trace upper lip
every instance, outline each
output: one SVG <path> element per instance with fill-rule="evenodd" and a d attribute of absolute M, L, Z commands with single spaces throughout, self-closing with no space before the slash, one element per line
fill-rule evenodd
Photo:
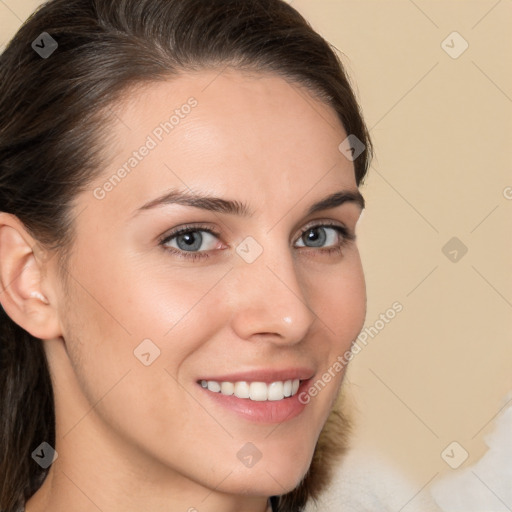
<path fill-rule="evenodd" d="M 278 369 L 257 369 L 241 372 L 212 376 L 203 377 L 199 380 L 222 382 L 238 382 L 242 381 L 271 383 L 277 381 L 296 380 L 294 379 L 305 380 L 311 379 L 314 374 L 314 370 L 306 367 L 288 367 L 290 368 Z"/>

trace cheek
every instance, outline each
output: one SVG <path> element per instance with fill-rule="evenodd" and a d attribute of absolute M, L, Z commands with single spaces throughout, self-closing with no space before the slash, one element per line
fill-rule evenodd
<path fill-rule="evenodd" d="M 315 351 L 321 363 L 317 376 L 303 393 L 301 400 L 314 406 L 310 409 L 315 419 L 310 423 L 317 426 L 319 432 L 336 400 L 346 369 L 353 356 L 349 353 L 352 344 L 359 334 L 364 324 L 366 313 L 366 289 L 362 265 L 357 249 L 348 254 L 342 264 L 325 272 L 317 274 L 309 280 L 310 305 L 319 318 L 318 322 L 323 333 L 317 340 Z"/>
<path fill-rule="evenodd" d="M 178 343 L 179 336 L 172 330 L 166 338 L 161 335 L 172 327 L 168 313 L 159 325 L 159 310 L 143 294 L 131 295 L 130 286 L 116 291 L 105 279 L 101 287 L 95 288 L 88 282 L 88 293 L 79 287 L 74 291 L 75 299 L 69 302 L 65 322 L 64 337 L 68 346 L 68 356 L 78 385 L 71 387 L 75 397 L 84 396 L 88 402 L 84 405 L 84 411 L 73 423 L 77 422 L 88 411 L 94 410 L 82 421 L 81 428 L 89 428 L 98 417 L 102 424 L 131 447 L 143 447 L 143 452 L 151 453 L 154 458 L 168 461 L 187 457 L 190 448 L 182 439 L 176 446 L 171 443 L 174 433 L 201 436 L 196 430 L 197 417 L 192 417 L 191 411 L 198 411 L 198 405 L 181 387 L 175 377 L 175 370 L 186 357 L 191 348 L 185 343 Z M 92 294 L 99 301 L 104 290 L 109 290 L 108 301 L 101 305 L 90 298 Z M 177 293 L 176 303 L 183 302 L 183 296 Z M 126 306 L 114 308 L 116 298 L 119 303 Z M 145 340 L 144 350 L 136 349 Z M 77 429 L 75 435 L 79 435 L 81 429 Z M 162 448 L 162 443 L 166 444 L 167 450 Z M 128 326 L 129 333 L 122 328 Z M 146 366 L 147 359 L 152 362 Z"/>
<path fill-rule="evenodd" d="M 338 291 L 340 304 L 334 327 L 335 332 L 338 332 L 349 345 L 357 336 L 363 327 L 366 315 L 366 289 L 363 270 L 359 258 L 356 263 L 351 269 L 350 274 L 346 275 L 340 284 L 340 288 Z"/>
<path fill-rule="evenodd" d="M 112 365 L 126 365 L 136 361 L 134 352 L 140 344 L 149 339 L 156 347 L 154 351 L 164 356 L 168 346 L 172 345 L 172 361 L 167 361 L 170 367 L 196 348 L 193 339 L 202 340 L 201 326 L 206 324 L 194 323 L 195 336 L 191 337 L 191 318 L 200 314 L 207 317 L 213 313 L 202 306 L 207 293 L 223 275 L 223 271 L 212 269 L 202 273 L 189 268 L 172 267 L 159 260 L 150 266 L 143 260 L 148 256 L 132 258 L 128 256 L 123 258 L 111 258 L 107 261 L 98 262 L 94 265 L 85 262 L 79 277 L 85 291 L 78 287 L 79 310 L 84 318 L 80 323 L 89 338 L 89 345 L 83 349 L 89 351 L 100 350 L 105 361 L 110 360 Z M 176 343 L 176 339 L 186 339 L 188 343 Z M 113 248 L 105 253 L 114 254 Z"/>
<path fill-rule="evenodd" d="M 310 299 L 310 304 L 316 314 L 329 342 L 331 354 L 346 349 L 357 336 L 363 327 L 366 314 L 366 288 L 363 269 L 357 249 L 347 255 L 343 263 L 328 269 L 323 273 L 318 273 L 309 281 Z"/>
<path fill-rule="evenodd" d="M 196 411 L 198 406 L 180 387 L 182 363 L 213 335 L 216 325 L 208 320 L 218 311 L 208 292 L 227 270 L 212 268 L 205 272 L 195 274 L 191 269 L 170 268 L 163 265 L 154 266 L 150 269 L 129 258 L 91 263 L 89 259 L 75 262 L 75 268 L 81 268 L 81 274 L 76 276 L 81 285 L 73 287 L 73 301 L 66 301 L 64 337 L 69 346 L 69 357 L 81 390 L 91 405 L 98 403 L 95 409 L 105 420 L 119 431 L 123 429 L 123 419 L 130 418 L 130 433 L 143 440 L 148 434 L 147 418 L 151 418 L 153 437 L 168 435 L 170 426 L 173 431 L 194 431 L 188 417 L 190 411 Z M 180 415 L 172 414 L 173 410 L 181 410 Z M 179 401 L 184 397 L 185 403 Z"/>

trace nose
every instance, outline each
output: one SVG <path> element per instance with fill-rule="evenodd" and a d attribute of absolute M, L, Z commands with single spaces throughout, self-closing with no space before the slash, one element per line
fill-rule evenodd
<path fill-rule="evenodd" d="M 306 336 L 317 316 L 308 302 L 308 292 L 306 284 L 298 273 L 289 247 L 277 248 L 271 250 L 266 248 L 256 260 L 250 263 L 240 258 L 232 272 L 229 297 L 232 310 L 232 327 L 240 339 L 250 340 L 263 339 L 276 344 L 291 345 L 298 343 Z"/>

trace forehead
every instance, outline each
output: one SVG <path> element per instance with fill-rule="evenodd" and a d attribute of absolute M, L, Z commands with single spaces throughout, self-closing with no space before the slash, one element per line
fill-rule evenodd
<path fill-rule="evenodd" d="M 275 201 L 275 190 L 291 197 L 304 194 L 322 180 L 323 192 L 333 186 L 355 189 L 353 164 L 340 153 L 338 146 L 347 135 L 336 113 L 331 107 L 316 99 L 308 90 L 277 75 L 266 73 L 248 73 L 230 69 L 214 69 L 188 73 L 170 80 L 143 85 L 128 92 L 123 101 L 112 109 L 116 120 L 111 127 L 110 163 L 93 187 L 109 184 L 105 202 L 134 208 L 170 187 L 199 188 L 221 195 L 236 192 L 248 196 L 267 192 L 269 200 Z"/>

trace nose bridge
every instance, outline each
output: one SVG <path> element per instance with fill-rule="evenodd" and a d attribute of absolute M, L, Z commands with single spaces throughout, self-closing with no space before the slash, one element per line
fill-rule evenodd
<path fill-rule="evenodd" d="M 273 336 L 274 341 L 291 344 L 299 342 L 306 334 L 316 317 L 309 303 L 308 293 L 301 285 L 291 250 L 287 243 L 275 242 L 279 238 L 274 232 L 274 236 L 266 236 L 264 244 L 260 244 L 254 239 L 248 236 L 236 249 L 240 257 L 233 270 L 235 274 L 236 288 L 231 294 L 233 311 L 232 327 L 242 339 L 247 339 L 259 335 Z"/>

